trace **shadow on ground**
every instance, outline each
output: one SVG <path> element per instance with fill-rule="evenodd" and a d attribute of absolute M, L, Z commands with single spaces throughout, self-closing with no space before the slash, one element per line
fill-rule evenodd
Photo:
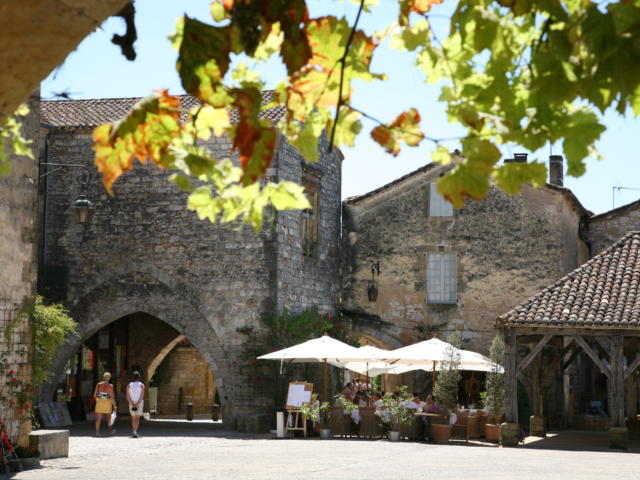
<path fill-rule="evenodd" d="M 591 431 L 565 430 L 567 431 L 549 432 L 547 437 L 526 437 L 524 448 L 575 451 L 614 452 L 618 451 L 622 453 L 640 453 L 640 441 L 630 441 L 628 450 L 615 450 L 608 447 L 609 443 L 608 432 L 600 431 Z"/>
<path fill-rule="evenodd" d="M 271 434 L 246 434 L 224 429 L 221 422 L 214 422 L 210 420 L 200 420 L 188 421 L 183 419 L 166 418 L 162 419 L 142 420 L 138 430 L 141 437 L 214 437 L 234 439 L 262 439 L 271 438 Z M 70 435 L 74 437 L 92 437 L 95 433 L 94 422 L 81 422 L 69 427 Z M 114 436 L 118 437 L 125 436 L 130 436 L 132 431 L 129 417 L 122 417 L 117 419 L 115 425 L 116 432 Z M 107 428 L 102 424 L 101 433 L 102 437 L 109 437 Z"/>

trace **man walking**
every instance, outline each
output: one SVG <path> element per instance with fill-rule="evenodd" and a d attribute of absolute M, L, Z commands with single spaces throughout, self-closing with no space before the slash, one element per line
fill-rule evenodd
<path fill-rule="evenodd" d="M 126 394 L 127 400 L 128 400 L 132 426 L 132 438 L 138 438 L 138 428 L 142 414 L 143 416 L 143 403 L 145 386 L 140 380 L 140 374 L 137 370 L 132 373 L 132 381 L 127 385 Z"/>

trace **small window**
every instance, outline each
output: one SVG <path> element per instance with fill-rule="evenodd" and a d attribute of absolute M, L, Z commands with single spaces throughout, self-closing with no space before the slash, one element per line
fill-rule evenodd
<path fill-rule="evenodd" d="M 448 217 L 453 216 L 453 208 L 452 204 L 445 199 L 437 190 L 437 182 L 430 182 L 430 188 L 429 215 L 433 217 Z"/>
<path fill-rule="evenodd" d="M 454 253 L 429 253 L 427 261 L 427 275 L 428 303 L 433 304 L 453 304 L 457 303 L 457 255 Z"/>
<path fill-rule="evenodd" d="M 303 184 L 307 198 L 312 207 L 302 212 L 302 245 L 303 255 L 309 257 L 317 257 L 318 243 L 318 182 L 305 179 Z"/>

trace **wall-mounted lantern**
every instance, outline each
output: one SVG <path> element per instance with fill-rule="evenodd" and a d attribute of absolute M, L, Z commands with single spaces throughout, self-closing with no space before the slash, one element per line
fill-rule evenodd
<path fill-rule="evenodd" d="M 370 302 L 376 302 L 378 295 L 378 285 L 375 280 L 375 276 L 380 276 L 380 267 L 379 262 L 375 262 L 371 264 L 372 279 L 368 282 L 367 291 L 367 295 Z"/>
<path fill-rule="evenodd" d="M 93 204 L 88 198 L 86 194 L 82 193 L 75 201 L 72 206 L 73 213 L 77 223 L 82 224 L 88 223 L 91 219 L 95 210 Z M 85 165 L 75 164 L 67 164 L 43 162 L 42 161 L 41 166 L 53 166 L 58 168 L 44 173 L 40 178 L 56 172 L 64 168 L 80 168 L 85 171 L 76 178 L 81 187 L 81 191 L 85 191 L 91 176 L 91 171 Z"/>
<path fill-rule="evenodd" d="M 85 224 L 89 222 L 94 212 L 94 207 L 91 201 L 87 197 L 86 195 L 82 194 L 78 198 L 73 205 L 73 210 L 75 218 L 77 223 L 81 224 Z"/>

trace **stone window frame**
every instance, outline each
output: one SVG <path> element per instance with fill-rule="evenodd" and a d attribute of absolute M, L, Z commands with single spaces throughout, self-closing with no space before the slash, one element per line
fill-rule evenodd
<path fill-rule="evenodd" d="M 450 251 L 439 250 L 426 253 L 426 271 L 427 303 L 434 305 L 453 305 L 457 304 L 458 298 L 458 256 L 456 252 Z"/>
<path fill-rule="evenodd" d="M 437 181 L 431 181 L 429 185 L 429 217 L 453 217 L 454 213 L 452 204 L 445 199 L 437 190 Z"/>
<path fill-rule="evenodd" d="M 317 172 L 307 167 L 303 169 L 302 181 L 301 183 L 305 190 L 305 194 L 311 205 L 311 209 L 303 209 L 301 217 L 301 248 L 303 257 L 310 258 L 318 258 L 319 240 L 320 208 L 321 178 Z"/>

